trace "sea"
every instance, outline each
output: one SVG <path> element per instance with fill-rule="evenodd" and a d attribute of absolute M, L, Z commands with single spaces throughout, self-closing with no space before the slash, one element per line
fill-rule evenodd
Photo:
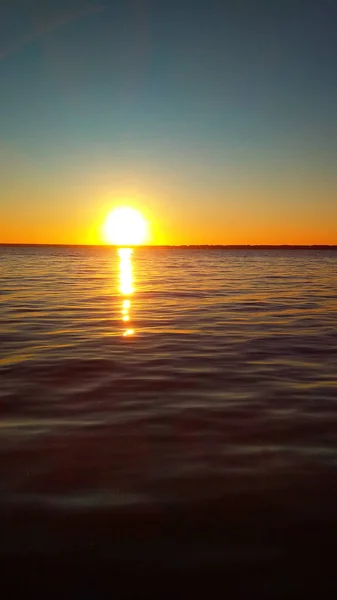
<path fill-rule="evenodd" d="M 329 531 L 336 533 L 337 465 L 337 250 L 329 249 L 136 248 L 0 245 L 0 506 L 6 541 L 0 544 L 2 558 L 27 563 L 27 556 L 62 556 L 86 551 L 87 564 L 110 564 L 111 555 L 118 557 L 127 573 L 131 563 L 151 572 L 188 572 L 216 565 L 232 573 L 249 568 L 254 574 L 250 584 L 268 597 L 288 597 L 295 578 L 297 598 L 308 575 L 283 577 L 280 587 L 260 573 L 272 555 L 276 566 L 275 548 L 285 549 L 283 532 L 288 530 L 287 549 L 301 543 L 301 553 L 313 538 L 316 546 L 330 547 Z"/>

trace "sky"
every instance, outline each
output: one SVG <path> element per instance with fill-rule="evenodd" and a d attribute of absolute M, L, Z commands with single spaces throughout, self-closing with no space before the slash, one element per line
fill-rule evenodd
<path fill-rule="evenodd" d="M 140 210 L 150 223 L 150 244 L 337 244 L 337 6 L 334 0 L 118 0 L 2 0 L 0 10 L 0 128 L 0 242 L 23 243 L 103 243 L 102 226 L 108 211 L 124 204 Z"/>

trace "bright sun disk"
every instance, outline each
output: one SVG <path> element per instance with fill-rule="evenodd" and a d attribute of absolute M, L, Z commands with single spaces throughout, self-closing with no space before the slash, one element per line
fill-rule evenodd
<path fill-rule="evenodd" d="M 130 246 L 142 244 L 147 238 L 147 223 L 146 221 L 139 211 L 128 207 L 119 207 L 110 212 L 106 218 L 104 225 L 104 230 L 105 238 L 108 243 L 120 246 Z"/>

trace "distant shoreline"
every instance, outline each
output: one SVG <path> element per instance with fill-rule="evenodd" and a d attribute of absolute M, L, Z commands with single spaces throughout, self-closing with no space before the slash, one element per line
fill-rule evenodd
<path fill-rule="evenodd" d="M 208 244 L 202 245 L 197 245 L 191 244 L 189 245 L 152 245 L 130 246 L 135 248 L 152 249 L 190 249 L 215 250 L 219 249 L 224 250 L 337 250 L 337 245 L 321 245 L 317 244 L 307 245 L 292 245 L 288 244 L 278 245 L 249 245 L 251 244 L 215 245 Z M 45 244 L 23 243 L 4 243 L 0 242 L 0 247 L 32 247 L 79 248 L 117 248 L 120 246 L 110 245 L 86 244 Z"/>

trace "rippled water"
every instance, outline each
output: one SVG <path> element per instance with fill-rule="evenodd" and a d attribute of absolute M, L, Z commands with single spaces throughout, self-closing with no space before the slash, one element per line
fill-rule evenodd
<path fill-rule="evenodd" d="M 0 487 L 2 501 L 77 506 L 119 505 L 160 502 L 182 502 L 189 499 L 221 496 L 229 490 L 266 489 L 293 478 L 329 473 L 336 467 L 337 343 L 337 252 L 325 250 L 266 250 L 136 249 L 133 253 L 104 248 L 4 247 L 0 247 Z"/>

